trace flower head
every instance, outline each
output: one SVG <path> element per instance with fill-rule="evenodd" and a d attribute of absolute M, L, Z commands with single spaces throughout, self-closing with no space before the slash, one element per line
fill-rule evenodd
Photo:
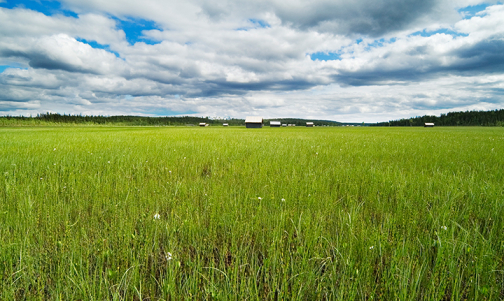
<path fill-rule="evenodd" d="M 262 198 L 260 197 L 258 197 L 258 200 L 262 200 Z"/>
<path fill-rule="evenodd" d="M 160 217 L 159 213 L 157 213 L 154 215 L 154 219 L 160 219 Z"/>
<path fill-rule="evenodd" d="M 441 226 L 441 229 L 446 230 L 447 230 L 447 226 Z"/>
<path fill-rule="evenodd" d="M 165 255 L 165 257 L 167 261 L 172 260 L 172 254 L 169 252 L 168 251 Z"/>

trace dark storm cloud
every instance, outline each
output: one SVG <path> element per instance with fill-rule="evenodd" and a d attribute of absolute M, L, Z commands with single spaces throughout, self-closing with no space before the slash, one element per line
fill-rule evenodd
<path fill-rule="evenodd" d="M 302 79 L 294 79 L 292 80 L 264 81 L 253 83 L 249 83 L 229 82 L 225 80 L 211 81 L 206 81 L 202 87 L 202 91 L 195 93 L 191 93 L 186 96 L 192 97 L 213 97 L 223 95 L 244 95 L 251 91 L 284 91 L 305 90 L 313 87 L 317 85 L 317 83 L 313 83 Z"/>
<path fill-rule="evenodd" d="M 412 51 L 408 51 L 406 54 L 411 55 L 410 63 L 406 66 L 397 67 L 392 64 L 388 66 L 386 63 L 380 64 L 371 68 L 364 68 L 354 71 L 340 70 L 339 73 L 332 76 L 335 81 L 344 85 L 355 86 L 390 84 L 406 84 L 450 75 L 467 76 L 475 76 L 483 74 L 502 73 L 504 69 L 504 40 L 490 39 L 473 44 L 468 45 L 446 53 L 444 56 L 454 62 L 448 65 L 444 65 L 433 59 L 433 51 L 428 51 L 428 46 L 423 46 L 415 47 Z M 427 58 L 419 59 L 420 55 Z M 383 55 L 385 59 L 389 55 Z"/>
<path fill-rule="evenodd" d="M 389 0 L 385 1 L 377 0 L 363 0 L 347 1 L 343 0 L 323 1 L 276 1 L 261 1 L 252 3 L 247 1 L 225 1 L 209 4 L 202 1 L 201 8 L 203 13 L 214 21 L 222 20 L 230 17 L 238 11 L 261 12 L 268 11 L 276 15 L 284 24 L 298 29 L 324 31 L 347 35 L 360 34 L 374 37 L 407 28 L 420 18 L 432 13 L 439 5 L 440 1 L 432 0 Z"/>
<path fill-rule="evenodd" d="M 60 70 L 70 72 L 86 73 L 95 74 L 100 74 L 95 70 L 91 69 L 69 63 L 62 60 L 58 57 L 52 57 L 44 53 L 39 52 L 35 52 L 29 51 L 29 52 L 9 50 L 2 50 L 0 53 L 0 57 L 11 58 L 19 58 L 26 59 L 30 67 L 37 69 L 39 68 L 51 70 Z"/>
<path fill-rule="evenodd" d="M 437 6 L 437 1 L 431 0 L 420 1 L 416 0 L 392 0 L 386 1 L 364 0 L 362 1 L 344 1 L 314 2 L 303 6 L 289 5 L 281 6 L 276 8 L 276 13 L 283 22 L 290 24 L 295 27 L 303 29 L 318 28 L 342 34 L 361 34 L 376 37 L 391 32 L 404 29 L 421 17 L 431 12 Z"/>
<path fill-rule="evenodd" d="M 461 62 L 453 66 L 451 69 L 466 73 L 473 73 L 490 72 L 492 73 L 497 72 L 502 73 L 504 69 L 504 40 L 491 37 L 490 39 L 482 41 L 473 45 L 463 47 L 454 51 L 453 54 L 459 58 Z"/>

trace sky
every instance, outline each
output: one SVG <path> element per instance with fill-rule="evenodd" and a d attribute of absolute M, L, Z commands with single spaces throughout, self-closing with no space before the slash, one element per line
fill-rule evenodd
<path fill-rule="evenodd" d="M 455 111 L 504 109 L 504 4 L 500 1 L 460 0 L 288 0 L 222 0 L 216 1 L 194 0 L 60 0 L 0 0 L 0 116 L 27 116 L 50 112 L 63 114 L 161 116 L 191 115 L 218 118 L 244 118 L 249 115 L 267 118 L 299 118 L 371 123 Z"/>

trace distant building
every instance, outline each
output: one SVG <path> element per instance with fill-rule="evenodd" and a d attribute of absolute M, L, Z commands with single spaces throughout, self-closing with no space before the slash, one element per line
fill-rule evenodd
<path fill-rule="evenodd" d="M 282 127 L 287 127 L 287 124 L 282 124 Z"/>
<path fill-rule="evenodd" d="M 224 128 L 225 127 L 229 126 L 228 123 L 223 123 Z"/>
<path fill-rule="evenodd" d="M 279 127 L 281 126 L 281 122 L 279 121 L 270 121 L 270 127 Z"/>
<path fill-rule="evenodd" d="M 297 125 L 293 124 L 288 124 L 289 127 L 295 127 Z"/>
<path fill-rule="evenodd" d="M 199 123 L 200 128 L 201 127 L 205 127 L 206 125 L 206 123 Z"/>
<path fill-rule="evenodd" d="M 434 127 L 434 123 L 424 123 L 424 127 Z"/>
<path fill-rule="evenodd" d="M 314 127 L 314 123 L 312 122 L 306 122 L 306 127 Z"/>
<path fill-rule="evenodd" d="M 258 116 L 248 116 L 245 121 L 246 127 L 247 128 L 262 128 L 263 126 L 263 118 Z"/>

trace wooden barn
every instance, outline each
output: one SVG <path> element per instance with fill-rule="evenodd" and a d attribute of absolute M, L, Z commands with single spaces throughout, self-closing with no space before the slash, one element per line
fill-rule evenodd
<path fill-rule="evenodd" d="M 263 126 L 263 118 L 258 116 L 248 116 L 245 121 L 246 127 L 247 128 L 262 128 Z"/>
<path fill-rule="evenodd" d="M 281 122 L 279 121 L 270 121 L 270 127 L 281 127 Z"/>

